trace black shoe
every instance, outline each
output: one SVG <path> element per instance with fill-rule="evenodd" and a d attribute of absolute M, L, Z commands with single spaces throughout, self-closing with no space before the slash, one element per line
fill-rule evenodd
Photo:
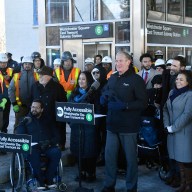
<path fill-rule="evenodd" d="M 104 187 L 101 192 L 115 192 L 115 188 L 113 187 Z"/>
<path fill-rule="evenodd" d="M 81 181 L 86 181 L 87 177 L 85 172 L 81 172 Z M 79 181 L 79 177 L 78 175 L 75 179 L 75 181 Z"/>

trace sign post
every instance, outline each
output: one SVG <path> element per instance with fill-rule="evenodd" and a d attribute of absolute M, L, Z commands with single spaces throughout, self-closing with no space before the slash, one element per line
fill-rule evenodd
<path fill-rule="evenodd" d="M 82 187 L 81 182 L 81 153 L 82 135 L 82 125 L 85 124 L 89 124 L 93 125 L 95 124 L 94 113 L 94 106 L 93 104 L 77 103 L 70 103 L 60 102 L 56 102 L 56 119 L 57 121 L 61 121 L 75 123 L 79 124 L 79 158 L 79 164 L 78 168 L 79 176 L 79 187 L 73 192 L 91 192 L 95 191 L 93 189 L 89 189 Z"/>

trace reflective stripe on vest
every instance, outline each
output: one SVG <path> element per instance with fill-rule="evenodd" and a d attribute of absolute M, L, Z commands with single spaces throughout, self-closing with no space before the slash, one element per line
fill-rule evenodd
<path fill-rule="evenodd" d="M 21 72 L 19 73 L 15 73 L 13 77 L 14 82 L 16 91 L 15 93 L 17 105 L 18 104 L 20 107 L 22 104 L 19 97 L 20 93 L 19 95 L 19 81 L 21 76 Z M 37 81 L 35 72 L 33 73 L 35 81 Z"/>
<path fill-rule="evenodd" d="M 0 72 L 0 85 L 2 95 L 4 91 L 3 88 L 3 81 L 4 79 L 2 74 Z"/>
<path fill-rule="evenodd" d="M 12 77 L 13 71 L 13 69 L 12 68 L 8 68 L 7 67 L 6 72 L 9 77 Z M 9 87 L 10 82 L 4 78 L 4 81 L 7 88 Z"/>
<path fill-rule="evenodd" d="M 63 87 L 64 89 L 67 93 L 67 99 L 68 99 L 72 91 L 73 91 L 77 84 L 77 80 L 80 72 L 80 69 L 78 68 L 74 68 L 76 67 L 72 68 L 72 69 L 67 81 L 65 81 L 65 78 L 64 71 L 60 68 L 55 69 L 55 73 L 57 77 L 59 82 Z"/>

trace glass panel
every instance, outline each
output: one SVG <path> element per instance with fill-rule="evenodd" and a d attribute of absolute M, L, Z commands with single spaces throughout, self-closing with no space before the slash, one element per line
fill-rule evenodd
<path fill-rule="evenodd" d="M 192 66 L 192 48 L 186 48 L 186 56 L 187 64 L 188 66 Z"/>
<path fill-rule="evenodd" d="M 47 24 L 58 23 L 62 23 L 69 22 L 69 0 L 46 0 L 46 22 Z"/>
<path fill-rule="evenodd" d="M 128 21 L 124 21 L 122 22 L 117 22 L 115 25 L 115 41 L 116 45 L 118 43 L 130 43 L 130 22 Z"/>
<path fill-rule="evenodd" d="M 130 16 L 130 0 L 101 0 L 101 19 L 103 20 L 120 19 L 125 18 L 129 18 Z"/>
<path fill-rule="evenodd" d="M 163 0 L 147 0 L 147 17 L 148 19 L 159 20 L 165 20 L 165 1 Z"/>
<path fill-rule="evenodd" d="M 38 25 L 38 5 L 37 0 L 33 0 L 33 24 L 34 26 Z"/>
<path fill-rule="evenodd" d="M 98 0 L 73 0 L 73 15 L 72 19 L 74 22 L 78 22 L 93 21 L 98 20 Z"/>
<path fill-rule="evenodd" d="M 96 45 L 84 45 L 84 55 L 85 59 L 89 57 L 91 58 L 95 58 L 94 57 L 96 54 Z"/>
<path fill-rule="evenodd" d="M 53 63 L 54 59 L 59 58 L 60 58 L 60 49 L 46 49 L 46 57 L 47 65 L 53 68 Z"/>
<path fill-rule="evenodd" d="M 59 28 L 58 26 L 56 27 L 47 27 L 46 30 L 46 37 L 47 37 L 46 41 L 46 45 L 49 46 L 59 46 L 60 44 L 60 37 Z"/>
<path fill-rule="evenodd" d="M 148 46 L 147 48 L 147 52 L 151 54 L 155 62 L 155 60 L 156 60 L 158 56 L 156 55 L 155 57 L 155 52 L 157 52 L 159 50 L 163 52 L 163 58 L 165 61 L 166 58 L 165 57 L 166 53 L 165 55 L 166 51 L 166 48 L 165 47 L 153 46 Z"/>
<path fill-rule="evenodd" d="M 183 21 L 183 0 L 168 0 L 168 16 L 167 20 L 173 22 L 182 23 Z"/>
<path fill-rule="evenodd" d="M 192 24 L 192 0 L 186 0 L 185 3 L 185 23 L 188 24 Z"/>
<path fill-rule="evenodd" d="M 168 59 L 171 58 L 173 58 L 178 55 L 184 55 L 184 52 L 182 47 L 180 48 L 172 47 L 168 47 L 167 52 Z"/>
<path fill-rule="evenodd" d="M 120 51 L 124 51 L 130 53 L 130 47 L 128 46 L 115 46 L 115 55 Z"/>

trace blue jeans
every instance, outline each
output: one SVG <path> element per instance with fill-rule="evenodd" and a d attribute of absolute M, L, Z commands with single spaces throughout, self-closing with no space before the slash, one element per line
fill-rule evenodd
<path fill-rule="evenodd" d="M 48 164 L 47 168 L 46 173 L 45 175 L 42 175 L 41 166 L 41 155 L 42 153 L 40 149 L 36 147 L 32 147 L 32 153 L 28 158 L 31 163 L 33 170 L 35 178 L 36 177 L 42 187 L 44 184 L 44 180 L 46 180 L 48 185 L 53 183 L 53 179 L 57 170 L 57 165 L 58 167 L 61 156 L 61 151 L 58 147 L 54 146 L 56 147 L 51 147 L 47 149 L 44 153 L 48 159 Z"/>
<path fill-rule="evenodd" d="M 133 189 L 137 189 L 138 174 L 137 157 L 137 133 L 124 134 L 118 133 L 120 134 L 109 132 L 111 131 L 107 131 L 107 136 L 105 152 L 105 177 L 104 186 L 107 187 L 115 187 L 116 181 L 117 171 L 117 167 L 118 155 L 120 144 L 123 148 L 125 153 L 127 165 L 126 174 L 126 189 L 129 190 Z"/>

